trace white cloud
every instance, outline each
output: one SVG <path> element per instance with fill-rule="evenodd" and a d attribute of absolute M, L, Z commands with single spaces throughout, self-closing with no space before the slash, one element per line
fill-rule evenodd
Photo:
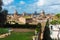
<path fill-rule="evenodd" d="M 3 4 L 6 5 L 10 4 L 15 0 L 3 0 Z"/>
<path fill-rule="evenodd" d="M 4 9 L 8 8 L 6 6 L 2 6 L 3 10 Z"/>
<path fill-rule="evenodd" d="M 44 0 L 38 0 L 38 2 L 36 3 L 39 7 L 40 6 L 44 5 Z"/>
<path fill-rule="evenodd" d="M 9 9 L 15 9 L 17 7 L 15 6 L 9 6 Z"/>
<path fill-rule="evenodd" d="M 20 4 L 25 4 L 25 2 L 24 1 L 20 1 Z"/>
<path fill-rule="evenodd" d="M 11 10 L 21 10 L 21 8 L 19 6 L 17 9 L 17 7 L 13 5 L 8 7 L 10 11 Z"/>
<path fill-rule="evenodd" d="M 56 13 L 59 12 L 60 12 L 60 0 L 38 0 L 38 1 L 33 4 L 36 5 L 37 5 L 37 11 L 40 12 L 40 10 L 45 10 L 47 12 L 55 13 L 56 11 Z"/>
<path fill-rule="evenodd" d="M 35 5 L 39 6 L 43 6 L 52 5 L 60 4 L 60 0 L 37 0 L 39 1 L 35 2 Z"/>
<path fill-rule="evenodd" d="M 49 9 L 56 10 L 60 10 L 60 5 L 54 5 L 49 7 L 51 8 Z"/>

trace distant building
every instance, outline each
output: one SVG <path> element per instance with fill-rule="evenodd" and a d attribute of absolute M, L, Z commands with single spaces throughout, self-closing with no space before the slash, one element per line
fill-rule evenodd
<path fill-rule="evenodd" d="M 25 24 L 26 23 L 26 19 L 24 17 L 20 17 L 19 20 L 20 23 L 24 23 Z"/>
<path fill-rule="evenodd" d="M 17 23 L 22 24 L 20 23 L 24 24 L 27 23 L 31 23 L 32 21 L 31 15 L 26 15 L 28 14 L 24 13 L 20 15 L 19 15 L 17 11 L 15 10 L 14 14 L 10 15 L 12 14 L 8 14 L 7 17 L 7 22 L 11 24 Z"/>
<path fill-rule="evenodd" d="M 26 23 L 32 23 L 32 18 L 28 18 L 20 17 L 19 19 L 19 23 L 20 22 L 25 24 Z"/>
<path fill-rule="evenodd" d="M 44 10 L 43 12 L 42 10 L 41 13 L 37 13 L 37 12 L 31 14 L 27 14 L 25 11 L 23 14 L 18 14 L 17 10 L 15 10 L 14 14 L 8 14 L 7 17 L 7 22 L 10 23 L 20 23 L 18 24 L 24 23 L 22 24 L 29 23 L 39 23 L 44 22 L 48 19 L 52 20 L 52 18 L 53 16 L 49 14 L 45 14 Z"/>
<path fill-rule="evenodd" d="M 23 12 L 22 16 L 26 16 L 26 12 Z"/>

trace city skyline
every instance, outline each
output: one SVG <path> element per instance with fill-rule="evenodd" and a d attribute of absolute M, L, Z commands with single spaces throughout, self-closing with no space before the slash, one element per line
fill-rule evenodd
<path fill-rule="evenodd" d="M 58 0 L 3 0 L 3 5 L 4 3 L 3 8 L 3 9 L 7 9 L 9 13 L 14 13 L 15 9 L 16 9 L 18 13 L 22 13 L 25 12 L 30 13 L 34 13 L 36 10 L 39 14 L 41 10 L 43 10 L 47 13 L 60 13 L 60 1 Z"/>

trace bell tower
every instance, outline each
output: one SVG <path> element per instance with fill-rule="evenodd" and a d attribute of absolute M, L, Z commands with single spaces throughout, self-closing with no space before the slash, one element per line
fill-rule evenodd
<path fill-rule="evenodd" d="M 17 15 L 18 13 L 16 9 L 15 8 L 14 15 Z"/>
<path fill-rule="evenodd" d="M 41 15 L 44 19 L 45 17 L 45 13 L 43 9 L 40 14 L 40 17 Z"/>

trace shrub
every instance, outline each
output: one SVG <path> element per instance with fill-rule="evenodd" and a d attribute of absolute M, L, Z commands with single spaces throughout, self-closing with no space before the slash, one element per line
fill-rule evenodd
<path fill-rule="evenodd" d="M 55 25 L 56 24 L 60 24 L 60 19 L 58 20 L 54 20 L 50 22 L 51 24 Z"/>
<path fill-rule="evenodd" d="M 41 32 L 41 27 L 42 27 L 40 22 L 39 24 L 38 22 L 36 29 L 37 32 Z"/>
<path fill-rule="evenodd" d="M 17 24 L 5 24 L 4 28 L 25 28 L 34 29 L 38 26 L 37 25 L 29 24 L 28 23 L 24 24 L 20 24 L 16 23 Z"/>

